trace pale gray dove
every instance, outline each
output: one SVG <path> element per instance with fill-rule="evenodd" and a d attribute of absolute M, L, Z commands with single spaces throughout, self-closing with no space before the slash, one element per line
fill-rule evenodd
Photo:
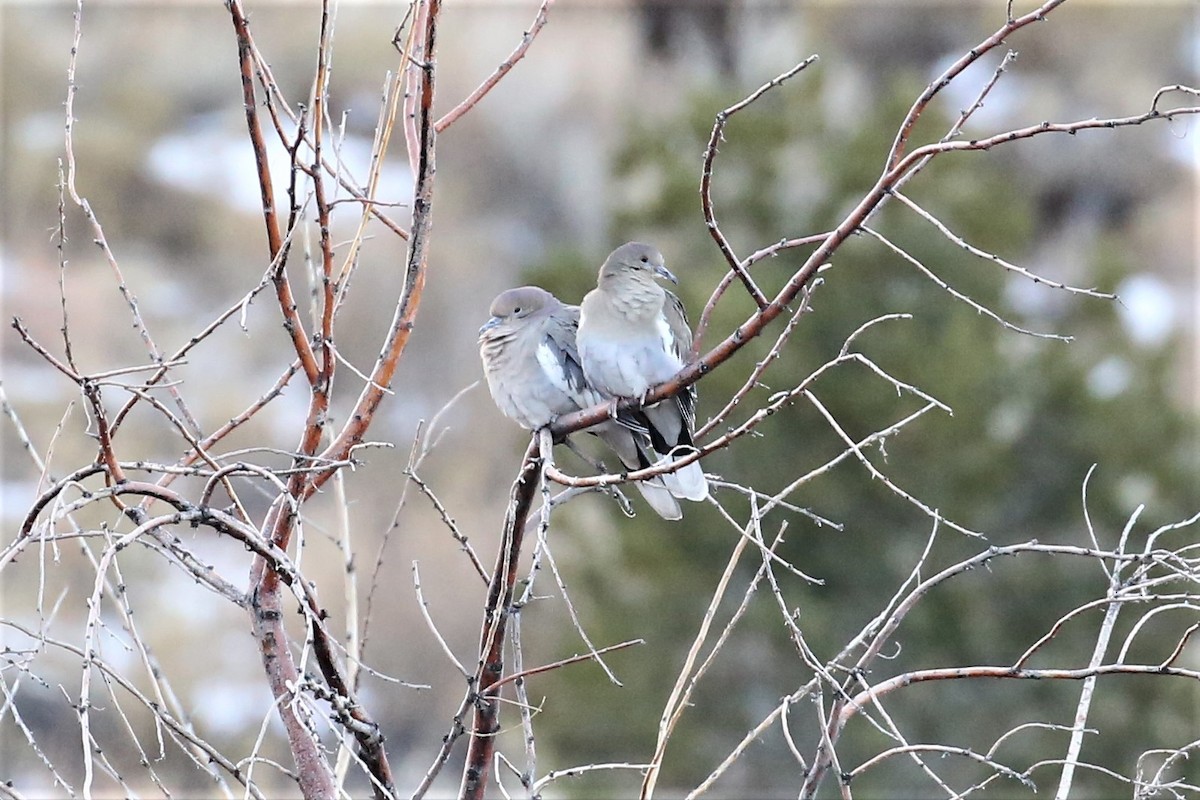
<path fill-rule="evenodd" d="M 490 309 L 491 317 L 479 330 L 479 346 L 489 390 L 500 411 L 526 429 L 539 430 L 560 416 L 599 404 L 603 399 L 585 380 L 576 344 L 580 308 L 563 304 L 550 293 L 538 287 L 526 286 L 507 290 L 495 298 Z M 648 436 L 614 421 L 608 421 L 588 429 L 613 450 L 628 471 L 652 466 L 654 453 Z M 660 477 L 635 483 L 655 512 L 665 519 L 679 519 L 682 515 L 679 505 Z"/>
<path fill-rule="evenodd" d="M 690 355 L 692 336 L 681 300 L 658 283 L 656 277 L 679 283 L 665 266 L 662 254 L 650 245 L 632 242 L 613 250 L 599 271 L 598 286 L 583 298 L 577 341 L 587 382 L 605 398 L 643 398 L 651 387 L 667 380 L 681 370 Z M 669 398 L 642 410 L 658 463 L 696 450 L 692 440 L 696 396 L 694 385 Z M 708 497 L 708 485 L 700 463 L 696 461 L 662 477 L 673 496 L 699 501 Z"/>

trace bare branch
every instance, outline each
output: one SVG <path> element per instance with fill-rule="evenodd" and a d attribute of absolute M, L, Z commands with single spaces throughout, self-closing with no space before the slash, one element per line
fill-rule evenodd
<path fill-rule="evenodd" d="M 469 679 L 471 675 L 461 663 L 437 628 L 430 615 L 427 602 L 422 593 L 418 566 L 418 562 L 414 560 L 412 563 L 413 583 L 422 617 L 438 642 L 443 652 L 454 666 L 464 677 Z"/>
<path fill-rule="evenodd" d="M 700 188 L 703 214 L 707 229 L 728 263 L 730 268 L 742 282 L 760 310 L 768 304 L 766 299 L 734 252 L 726 237 L 721 231 L 716 220 L 711 194 L 713 166 L 719 142 L 723 140 L 723 131 L 730 118 L 756 101 L 771 89 L 783 83 L 817 61 L 818 56 L 812 55 L 762 86 L 742 100 L 718 113 L 705 151 Z"/>
<path fill-rule="evenodd" d="M 886 161 L 888 171 L 893 170 L 903 155 L 913 128 L 930 101 L 973 63 L 1003 43 L 1009 35 L 1031 23 L 1044 20 L 1049 13 L 1062 4 L 1065 0 L 1048 0 L 1036 9 L 1018 18 L 1013 18 L 1011 1 L 1008 7 L 1008 15 L 1005 25 L 966 52 L 928 85 L 917 98 L 899 127 L 897 135 Z"/>
<path fill-rule="evenodd" d="M 512 489 L 505 519 L 502 542 L 490 583 L 481 637 L 479 662 L 474 681 L 475 692 L 471 698 L 475 711 L 459 795 L 463 800 L 481 800 L 487 783 L 495 745 L 494 737 L 499 729 L 497 700 L 488 691 L 500 680 L 503 670 L 503 649 L 506 627 L 512 600 L 526 520 L 538 487 L 542 463 L 536 440 L 531 439 Z"/>
<path fill-rule="evenodd" d="M 528 31 L 524 32 L 520 42 L 510 55 L 471 94 L 443 116 L 435 124 L 435 130 L 440 133 L 473 108 L 524 56 L 538 34 L 547 22 L 548 10 L 555 0 L 543 0 Z"/>

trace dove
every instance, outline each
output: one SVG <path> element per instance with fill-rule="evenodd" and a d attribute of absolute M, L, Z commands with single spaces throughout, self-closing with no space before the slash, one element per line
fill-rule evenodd
<path fill-rule="evenodd" d="M 669 380 L 682 369 L 690 355 L 692 335 L 681 300 L 658 283 L 659 278 L 678 284 L 676 277 L 666 268 L 662 254 L 650 245 L 632 241 L 614 250 L 601 267 L 596 288 L 583 298 L 577 340 L 584 376 L 588 384 L 603 397 L 612 401 L 624 398 L 642 399 L 653 385 Z M 645 424 L 658 464 L 696 450 L 692 437 L 696 396 L 694 385 L 641 411 L 638 419 Z M 674 496 L 701 502 L 708 496 L 708 484 L 699 461 L 695 461 L 673 472 L 662 475 L 665 485 Z"/>

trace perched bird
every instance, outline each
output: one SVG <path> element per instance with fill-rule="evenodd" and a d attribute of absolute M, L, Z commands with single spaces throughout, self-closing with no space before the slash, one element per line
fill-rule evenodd
<path fill-rule="evenodd" d="M 539 430 L 560 416 L 598 404 L 604 399 L 586 383 L 576 343 L 580 308 L 563 304 L 550 293 L 538 287 L 526 286 L 508 290 L 497 296 L 490 307 L 491 317 L 479 330 L 480 353 L 490 393 L 501 412 L 526 429 Z M 628 471 L 652 466 L 654 453 L 649 437 L 644 431 L 632 429 L 616 421 L 608 421 L 588 429 L 613 450 Z M 655 512 L 665 519 L 679 519 L 682 515 L 679 505 L 660 477 L 636 483 L 640 492 Z"/>
<path fill-rule="evenodd" d="M 662 254 L 650 245 L 632 242 L 613 250 L 599 271 L 598 286 L 583 298 L 577 341 L 587 383 L 606 398 L 643 398 L 651 387 L 672 378 L 683 367 L 690 354 L 692 335 L 681 300 L 658 283 L 656 277 L 679 283 L 665 266 Z M 694 386 L 642 410 L 641 414 L 659 461 L 688 454 L 695 449 L 692 438 L 696 396 Z M 700 501 L 708 496 L 708 485 L 698 460 L 662 477 L 667 487 L 677 497 Z"/>

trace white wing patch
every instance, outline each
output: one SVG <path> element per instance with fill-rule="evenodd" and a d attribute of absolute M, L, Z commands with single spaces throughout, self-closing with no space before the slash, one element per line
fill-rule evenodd
<path fill-rule="evenodd" d="M 655 324 L 665 352 L 669 354 L 674 354 L 675 350 L 675 338 L 669 324 L 664 315 L 660 314 L 656 319 Z"/>
<path fill-rule="evenodd" d="M 537 360 L 543 372 L 553 385 L 568 395 L 572 390 L 568 382 L 563 365 L 554 348 L 545 341 L 538 345 L 536 352 Z"/>
<path fill-rule="evenodd" d="M 665 316 L 660 314 L 657 318 L 655 323 L 662 345 L 662 359 L 655 359 L 657 369 L 661 370 L 662 374 L 656 374 L 650 379 L 655 382 L 665 380 L 682 368 L 684 363 L 678 351 L 679 343 Z"/>

